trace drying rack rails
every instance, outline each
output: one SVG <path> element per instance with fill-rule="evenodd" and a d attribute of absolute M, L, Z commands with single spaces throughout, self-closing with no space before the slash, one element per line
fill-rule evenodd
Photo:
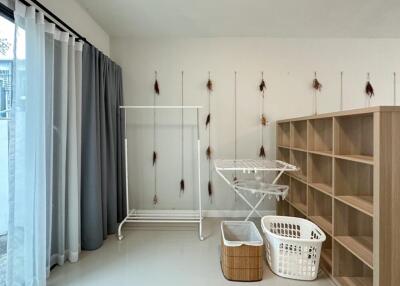
<path fill-rule="evenodd" d="M 246 222 L 255 212 L 258 216 L 263 217 L 257 210 L 257 209 L 267 196 L 271 197 L 275 196 L 277 200 L 283 199 L 288 195 L 289 187 L 285 185 L 280 185 L 276 183 L 284 172 L 297 171 L 297 167 L 282 161 L 276 160 L 274 161 L 266 159 L 261 160 L 261 159 L 256 160 L 248 159 L 235 160 L 227 159 L 219 159 L 214 161 L 215 169 L 216 171 L 221 177 L 236 193 L 251 209 L 251 210 L 245 220 Z M 224 171 L 240 171 L 244 173 L 254 173 L 255 179 L 253 180 L 241 180 L 231 181 L 225 176 Z M 275 177 L 271 183 L 266 183 L 261 181 L 261 177 L 257 177 L 257 172 L 277 172 Z M 261 196 L 254 206 L 244 195 L 245 192 L 249 192 L 253 194 L 257 194 Z"/>
<path fill-rule="evenodd" d="M 201 144 L 200 140 L 199 117 L 200 110 L 203 106 L 120 106 L 119 108 L 125 111 L 125 131 L 126 129 L 126 117 L 127 111 L 132 110 L 145 109 L 149 110 L 160 109 L 168 109 L 177 110 L 182 109 L 195 111 L 196 115 L 197 145 L 197 177 L 198 209 L 196 210 L 176 211 L 172 213 L 166 213 L 154 211 L 147 211 L 147 212 L 140 210 L 130 209 L 129 204 L 129 198 L 128 165 L 128 145 L 127 132 L 125 132 L 124 144 L 125 146 L 125 169 L 126 191 L 126 204 L 127 214 L 123 221 L 119 224 L 117 236 L 119 240 L 123 240 L 122 227 L 125 223 L 169 223 L 167 224 L 175 223 L 194 224 L 198 224 L 199 236 L 199 240 L 204 240 L 202 233 L 202 223 L 203 219 L 202 212 L 201 189 L 200 156 L 200 148 Z"/>

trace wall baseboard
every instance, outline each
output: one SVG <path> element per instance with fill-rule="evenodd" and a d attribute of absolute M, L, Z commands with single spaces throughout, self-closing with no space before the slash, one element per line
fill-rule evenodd
<path fill-rule="evenodd" d="M 212 217 L 219 218 L 217 217 L 241 218 L 245 217 L 249 214 L 250 210 L 203 210 L 203 217 Z M 197 214 L 197 211 L 189 210 L 136 210 L 137 213 L 142 214 L 147 214 L 170 215 L 191 215 Z M 276 215 L 276 210 L 258 210 L 261 215 Z M 255 213 L 252 217 L 258 217 Z"/>

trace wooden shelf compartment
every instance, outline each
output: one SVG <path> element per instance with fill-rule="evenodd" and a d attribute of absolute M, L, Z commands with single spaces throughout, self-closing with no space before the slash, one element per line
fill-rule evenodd
<path fill-rule="evenodd" d="M 307 215 L 307 185 L 298 180 L 291 178 L 290 184 L 289 195 L 289 200 L 292 205 L 293 206 L 305 215 Z"/>
<path fill-rule="evenodd" d="M 306 219 L 307 218 L 306 215 L 295 206 L 292 204 L 290 204 L 289 207 L 289 212 L 288 216 L 297 217 Z"/>
<path fill-rule="evenodd" d="M 290 215 L 289 214 L 289 208 L 290 206 L 288 201 L 284 200 L 281 200 L 277 202 L 277 215 L 286 216 Z"/>
<path fill-rule="evenodd" d="M 290 188 L 290 179 L 289 175 L 284 173 L 285 174 L 282 174 L 280 178 L 278 180 L 278 184 L 283 185 L 289 186 Z"/>
<path fill-rule="evenodd" d="M 333 240 L 331 236 L 328 234 L 326 234 L 326 239 L 323 243 L 321 251 L 320 266 L 322 268 L 331 275 L 332 275 L 332 244 Z"/>
<path fill-rule="evenodd" d="M 362 163 L 367 163 L 373 160 L 373 113 L 367 113 L 363 114 L 334 117 L 334 154 L 341 156 L 350 160 L 357 160 Z"/>
<path fill-rule="evenodd" d="M 332 197 L 329 196 L 309 186 L 308 191 L 308 213 L 309 219 L 319 226 L 322 230 L 332 236 Z"/>
<path fill-rule="evenodd" d="M 291 150 L 291 164 L 299 168 L 299 171 L 291 172 L 292 175 L 297 177 L 304 181 L 307 181 L 307 153 L 305 152 L 295 150 Z"/>
<path fill-rule="evenodd" d="M 332 154 L 333 150 L 333 117 L 329 117 L 325 118 L 315 119 L 309 120 L 308 129 L 309 127 L 308 136 L 308 151 L 317 151 L 328 154 Z"/>
<path fill-rule="evenodd" d="M 371 269 L 373 268 L 373 218 L 337 200 L 335 200 L 334 205 L 335 208 L 334 213 L 334 232 L 335 234 L 334 239 Z"/>
<path fill-rule="evenodd" d="M 316 189 L 329 194 L 332 194 L 332 173 L 333 159 L 329 157 L 313 154 L 309 154 L 308 161 L 308 178 L 309 178 L 308 182 Z"/>
<path fill-rule="evenodd" d="M 334 279 L 339 285 L 346 286 L 373 286 L 373 270 L 371 269 L 355 256 L 340 244 L 336 241 L 334 241 L 333 262 L 333 273 Z"/>
<path fill-rule="evenodd" d="M 340 201 L 370 216 L 373 216 L 373 166 L 368 165 L 335 158 L 334 166 L 335 170 L 335 191 L 335 197 Z"/>
<path fill-rule="evenodd" d="M 290 122 L 285 122 L 281 123 L 278 123 L 277 126 L 277 143 L 279 146 L 283 146 L 290 147 Z"/>
<path fill-rule="evenodd" d="M 296 148 L 302 149 L 303 150 L 307 150 L 307 120 L 301 120 L 299 121 L 295 121 L 291 122 L 292 129 L 291 138 L 291 147 Z"/>
<path fill-rule="evenodd" d="M 276 156 L 277 160 L 284 161 L 282 162 L 290 163 L 290 149 L 283 147 L 279 147 L 277 151 L 277 155 Z"/>

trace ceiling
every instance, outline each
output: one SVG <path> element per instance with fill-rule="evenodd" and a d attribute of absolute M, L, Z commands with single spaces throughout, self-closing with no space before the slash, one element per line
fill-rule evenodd
<path fill-rule="evenodd" d="M 116 37 L 281 37 L 315 37 L 400 38 L 400 0 L 394 0 L 112 0 L 77 0 L 110 35 Z"/>

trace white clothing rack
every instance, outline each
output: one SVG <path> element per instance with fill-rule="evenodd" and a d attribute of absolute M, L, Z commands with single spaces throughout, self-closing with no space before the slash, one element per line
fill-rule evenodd
<path fill-rule="evenodd" d="M 122 241 L 123 235 L 121 234 L 122 226 L 126 223 L 195 223 L 199 225 L 199 239 L 203 240 L 204 238 L 202 234 L 202 222 L 203 218 L 202 213 L 201 188 L 200 158 L 200 146 L 199 111 L 203 106 L 120 106 L 119 108 L 125 110 L 125 136 L 124 140 L 125 146 L 125 166 L 126 188 L 126 203 L 127 213 L 124 219 L 120 224 L 118 228 L 118 239 Z M 159 213 L 150 211 L 148 212 L 141 212 L 134 209 L 130 210 L 129 203 L 128 173 L 128 142 L 126 128 L 126 111 L 131 109 L 185 109 L 196 110 L 197 118 L 196 124 L 197 132 L 197 160 L 198 192 L 198 210 L 183 212 L 177 212 L 176 214 L 170 213 Z"/>

